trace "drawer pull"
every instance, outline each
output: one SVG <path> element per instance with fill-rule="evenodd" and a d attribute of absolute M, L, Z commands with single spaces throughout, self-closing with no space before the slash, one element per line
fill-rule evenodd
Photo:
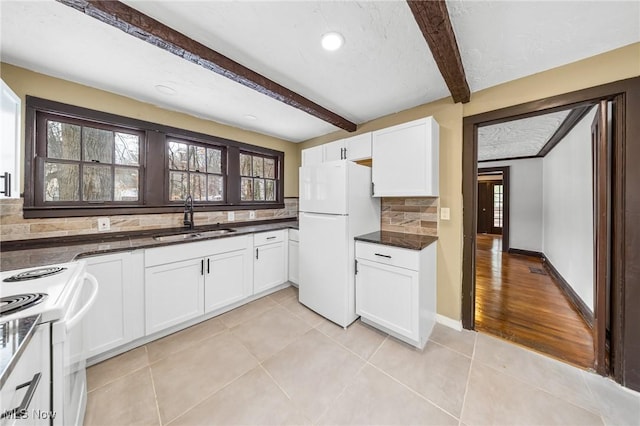
<path fill-rule="evenodd" d="M 33 377 L 31 381 L 27 382 L 16 387 L 16 391 L 26 386 L 29 386 L 26 393 L 18 407 L 11 410 L 6 411 L 0 415 L 0 419 L 4 418 L 8 416 L 14 416 L 21 413 L 26 412 L 32 400 L 36 390 L 41 377 L 41 373 L 36 373 Z"/>
<path fill-rule="evenodd" d="M 274 239 L 277 237 L 275 236 L 271 236 L 266 238 L 268 240 Z"/>
<path fill-rule="evenodd" d="M 376 257 L 377 256 L 383 257 L 391 259 L 392 257 L 393 256 L 381 254 L 379 253 L 375 253 Z"/>

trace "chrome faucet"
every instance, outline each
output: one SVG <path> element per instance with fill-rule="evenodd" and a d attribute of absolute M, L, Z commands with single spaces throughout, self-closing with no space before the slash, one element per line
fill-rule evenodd
<path fill-rule="evenodd" d="M 191 193 L 185 198 L 184 215 L 183 222 L 184 226 L 190 229 L 194 229 L 194 222 L 193 199 Z"/>

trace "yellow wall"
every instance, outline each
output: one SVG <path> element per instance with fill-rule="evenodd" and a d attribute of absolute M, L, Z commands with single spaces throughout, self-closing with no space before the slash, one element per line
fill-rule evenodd
<path fill-rule="evenodd" d="M 293 143 L 272 137 L 184 114 L 168 110 L 122 96 L 31 71 L 4 63 L 0 63 L 0 73 L 3 80 L 23 100 L 22 155 L 24 155 L 24 107 L 25 95 L 29 95 L 96 110 L 193 131 L 221 137 L 285 152 L 284 197 L 297 197 L 298 185 L 299 148 Z"/>
<path fill-rule="evenodd" d="M 440 206 L 451 208 L 451 221 L 439 221 L 438 236 L 438 291 L 437 312 L 457 321 L 461 318 L 462 252 L 463 223 L 462 218 L 462 131 L 463 117 L 599 85 L 632 77 L 640 76 L 640 42 L 593 57 L 477 92 L 472 94 L 470 103 L 464 104 L 455 104 L 448 98 L 390 115 L 362 124 L 355 134 L 375 130 L 426 116 L 433 115 L 440 125 Z M 351 135 L 343 131 L 339 131 L 300 143 L 299 149 L 303 149 L 329 142 Z"/>

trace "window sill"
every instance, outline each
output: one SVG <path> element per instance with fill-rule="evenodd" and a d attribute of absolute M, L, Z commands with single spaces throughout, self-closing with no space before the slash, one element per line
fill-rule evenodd
<path fill-rule="evenodd" d="M 175 205 L 153 206 L 142 206 L 138 205 L 128 206 L 84 206 L 80 207 L 60 206 L 32 207 L 24 206 L 23 211 L 23 217 L 26 219 L 39 218 L 57 218 L 76 217 L 99 216 L 133 215 L 146 214 L 180 213 L 184 212 L 184 207 L 181 203 Z M 275 203 L 246 204 L 234 205 L 213 205 L 209 206 L 194 204 L 194 212 L 225 211 L 254 210 L 264 210 L 281 209 L 285 208 L 284 203 L 273 202 Z"/>

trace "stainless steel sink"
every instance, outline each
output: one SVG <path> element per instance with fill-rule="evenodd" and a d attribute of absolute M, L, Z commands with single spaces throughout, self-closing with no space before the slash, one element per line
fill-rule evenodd
<path fill-rule="evenodd" d="M 223 228 L 225 229 L 218 229 L 209 231 L 205 231 L 198 234 L 203 238 L 211 237 L 215 236 L 224 235 L 230 233 L 237 232 L 235 231 L 237 230 L 233 229 Z"/>
<path fill-rule="evenodd" d="M 187 234 L 179 234 L 159 236 L 152 237 L 157 241 L 164 242 L 172 242 L 190 240 L 200 238 L 202 234 L 196 233 L 191 233 Z"/>
<path fill-rule="evenodd" d="M 169 235 L 156 236 L 152 237 L 157 241 L 164 242 L 173 242 L 186 241 L 193 240 L 201 238 L 207 238 L 226 234 L 236 232 L 234 229 L 229 229 L 225 228 L 223 229 L 219 229 L 194 233 L 184 233 Z"/>

